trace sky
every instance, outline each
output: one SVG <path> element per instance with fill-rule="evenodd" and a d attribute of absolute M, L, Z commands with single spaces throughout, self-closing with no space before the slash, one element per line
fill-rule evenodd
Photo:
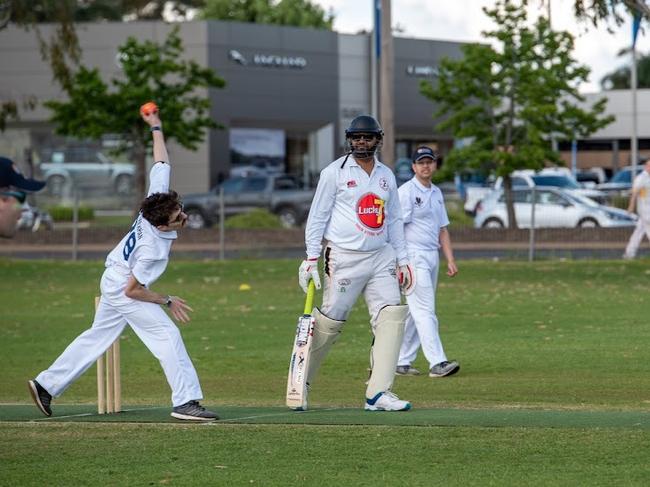
<path fill-rule="evenodd" d="M 493 5 L 495 0 L 392 0 L 392 26 L 404 29 L 398 36 L 417 38 L 456 41 L 484 41 L 481 35 L 482 31 L 494 27 L 480 7 Z M 622 25 L 618 26 L 611 22 L 608 30 L 606 24 L 595 28 L 590 24 L 576 21 L 572 11 L 573 0 L 551 0 L 551 26 L 556 30 L 567 30 L 576 37 L 574 57 L 592 69 L 589 80 L 580 87 L 580 91 L 587 93 L 601 91 L 600 80 L 603 76 L 624 64 L 629 58 L 618 57 L 619 50 L 631 46 L 631 21 L 627 20 Z M 354 34 L 362 30 L 371 30 L 373 21 L 373 0 L 312 0 L 312 2 L 334 12 L 335 16 L 334 28 L 337 32 Z M 642 53 L 650 52 L 650 30 L 646 24 L 645 33 L 641 32 L 637 41 L 637 52 Z M 546 9 L 541 7 L 541 0 L 529 0 L 529 15 L 533 17 L 539 15 L 546 15 Z"/>

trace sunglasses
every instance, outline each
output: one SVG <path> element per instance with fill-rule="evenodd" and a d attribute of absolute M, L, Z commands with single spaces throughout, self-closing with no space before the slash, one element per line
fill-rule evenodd
<path fill-rule="evenodd" d="M 352 134 L 351 133 L 350 138 L 355 141 L 364 140 L 371 141 L 375 139 L 377 135 L 371 134 Z"/>
<path fill-rule="evenodd" d="M 18 200 L 18 202 L 22 204 L 25 203 L 26 199 L 26 193 L 21 191 L 2 191 L 1 190 L 0 195 L 13 197 Z"/>
<path fill-rule="evenodd" d="M 180 211 L 177 216 L 174 220 L 169 222 L 169 224 L 177 223 L 182 221 L 182 217 L 184 209 L 184 207 L 183 203 L 180 203 L 179 206 Z"/>

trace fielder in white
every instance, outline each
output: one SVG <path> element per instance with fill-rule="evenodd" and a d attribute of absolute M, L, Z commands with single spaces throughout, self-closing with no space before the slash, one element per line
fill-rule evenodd
<path fill-rule="evenodd" d="M 346 131 L 346 138 L 351 148 L 350 153 L 333 162 L 322 171 L 306 225 L 307 258 L 299 267 L 299 282 L 305 293 L 310 279 L 320 288 L 318 264 L 323 238 L 327 241 L 324 256 L 325 285 L 322 308 L 312 310 L 315 321 L 312 346 L 306 382 L 311 385 L 319 367 L 332 345 L 337 339 L 352 307 L 360 294 L 364 294 L 371 318 L 370 322 L 374 338 L 371 350 L 371 374 L 367 385 L 365 410 L 401 411 L 410 409 L 411 404 L 398 398 L 391 390 L 408 307 L 401 305 L 400 282 L 405 292 L 409 292 L 412 284 L 412 275 L 404 242 L 403 225 L 394 173 L 374 156 L 381 143 L 383 132 L 375 119 L 369 116 L 359 116 L 354 119 Z"/>
<path fill-rule="evenodd" d="M 173 417 L 184 420 L 207 421 L 218 419 L 217 415 L 201 406 L 198 401 L 203 397 L 198 377 L 177 327 L 162 309 L 165 305 L 176 320 L 184 323 L 190 320 L 188 312 L 192 310 L 182 298 L 160 294 L 148 289 L 163 273 L 167 265 L 171 246 L 177 235 L 176 231 L 185 225 L 187 218 L 178 194 L 169 190 L 170 165 L 157 110 L 141 114 L 144 120 L 150 126 L 153 138 L 153 154 L 155 163 L 150 172 L 150 185 L 147 198 L 141 204 L 140 213 L 128 233 L 108 256 L 105 263 L 106 268 L 101 279 L 101 298 L 91 327 L 76 338 L 48 369 L 29 382 L 29 389 L 35 403 L 46 416 L 52 416 L 50 404 L 53 396 L 57 397 L 90 367 L 121 334 L 127 323 L 160 362 L 172 391 Z"/>
<path fill-rule="evenodd" d="M 637 212 L 639 217 L 635 229 L 631 235 L 623 256 L 626 259 L 634 259 L 644 235 L 647 235 L 650 241 L 650 160 L 645 163 L 644 168 L 634 180 L 633 184 L 632 193 L 628 208 L 628 212 Z"/>
<path fill-rule="evenodd" d="M 409 309 L 409 314 L 406 321 L 404 337 L 396 370 L 397 375 L 420 375 L 419 371 L 411 366 L 416 357 L 420 345 L 429 364 L 429 377 L 443 377 L 457 373 L 460 367 L 457 361 L 448 361 L 439 336 L 439 327 L 435 309 L 435 297 L 439 267 L 439 250 L 441 248 L 447 262 L 447 276 L 454 277 L 458 271 L 453 255 L 448 228 L 449 222 L 442 193 L 431 181 L 432 176 L 436 169 L 439 156 L 429 147 L 421 146 L 414 152 L 412 167 L 415 174 L 413 178 L 398 189 L 405 225 L 404 232 L 408 250 L 409 260 L 414 268 L 416 277 L 414 291 L 406 297 Z"/>

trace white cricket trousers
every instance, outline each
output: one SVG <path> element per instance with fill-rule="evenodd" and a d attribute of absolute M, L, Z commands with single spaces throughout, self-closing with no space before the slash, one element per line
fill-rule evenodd
<path fill-rule="evenodd" d="M 625 253 L 625 257 L 630 258 L 635 258 L 644 235 L 647 235 L 650 241 L 650 220 L 639 217 L 635 228 L 632 234 L 626 247 Z"/>
<path fill-rule="evenodd" d="M 371 318 L 370 322 L 373 329 L 378 315 L 382 308 L 389 305 L 399 305 L 401 301 L 399 287 L 396 276 L 396 257 L 392 246 L 388 244 L 377 250 L 368 252 L 344 250 L 328 243 L 325 252 L 325 277 L 323 297 L 322 313 L 331 319 L 341 321 L 345 321 L 361 293 L 363 293 Z"/>
<path fill-rule="evenodd" d="M 185 347 L 178 328 L 159 305 L 134 300 L 124 295 L 124 277 L 107 268 L 101 280 L 101 298 L 91 327 L 76 338 L 53 363 L 49 368 L 38 375 L 35 379 L 52 395 L 58 397 L 99 358 L 120 335 L 128 323 L 139 338 L 160 362 L 168 382 L 172 390 L 172 406 L 179 406 L 191 400 L 201 400 L 203 397 L 197 374 Z"/>
<path fill-rule="evenodd" d="M 424 354 L 429 363 L 430 368 L 439 363 L 447 360 L 439 335 L 439 325 L 435 310 L 435 297 L 439 268 L 439 251 L 427 251 L 409 250 L 409 258 L 411 265 L 415 267 L 416 283 L 414 291 L 406 297 L 409 308 L 409 313 L 406 320 L 404 336 L 398 361 L 398 366 L 411 365 L 417 356 L 418 349 L 421 345 Z"/>

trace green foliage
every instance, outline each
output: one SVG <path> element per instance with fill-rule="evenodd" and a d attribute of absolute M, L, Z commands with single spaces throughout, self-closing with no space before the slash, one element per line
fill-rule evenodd
<path fill-rule="evenodd" d="M 631 68 L 629 63 L 618 68 L 604 76 L 600 82 L 603 89 L 608 90 L 631 89 Z M 650 88 L 650 53 L 640 56 L 637 60 L 637 88 Z M 629 50 L 626 50 L 620 54 L 629 54 Z"/>
<path fill-rule="evenodd" d="M 65 206 L 54 206 L 47 209 L 48 212 L 54 221 L 64 221 L 69 222 L 73 221 L 73 208 Z M 92 207 L 80 206 L 78 209 L 78 217 L 79 221 L 88 221 L 94 219 L 94 211 Z"/>
<path fill-rule="evenodd" d="M 628 11 L 637 12 L 643 15 L 647 18 L 650 14 L 650 11 L 644 0 L 574 0 L 574 11 L 577 19 L 591 23 L 594 27 L 604 22 L 608 24 L 612 21 L 617 25 L 621 25 L 626 19 Z M 549 2 L 552 0 L 540 0 L 543 2 Z"/>
<path fill-rule="evenodd" d="M 246 213 L 232 216 L 225 220 L 225 228 L 233 229 L 276 228 L 283 228 L 277 215 L 275 215 L 264 209 L 256 209 Z"/>
<path fill-rule="evenodd" d="M 470 168 L 493 172 L 498 176 L 506 176 L 506 191 L 509 191 L 509 175 L 517 169 L 540 169 L 549 161 L 561 164 L 559 154 L 552 150 L 551 137 L 569 140 L 576 136 L 585 137 L 611 122 L 613 117 L 603 117 L 606 100 L 602 99 L 589 108 L 582 108 L 578 105 L 585 99 L 578 91 L 579 84 L 587 79 L 589 69 L 579 64 L 572 56 L 574 41 L 570 33 L 551 30 L 547 19 L 541 17 L 531 27 L 527 18 L 527 0 L 498 0 L 493 8 L 483 8 L 485 13 L 498 28 L 482 33 L 490 44 L 470 44 L 462 47 L 464 57 L 459 60 L 443 59 L 440 65 L 438 81 L 435 86 L 426 81 L 421 82 L 421 92 L 438 105 L 436 116 L 443 120 L 438 124 L 438 130 L 451 132 L 456 139 L 464 139 L 466 144 L 451 151 L 445 159 L 446 171 L 455 171 Z M 516 221 L 512 210 L 511 220 Z"/>
<path fill-rule="evenodd" d="M 326 13 L 324 9 L 308 0 L 282 0 L 275 2 L 268 0 L 206 0 L 200 16 L 205 19 L 228 20 L 254 23 L 287 25 L 331 30 L 334 18 L 333 12 Z"/>
<path fill-rule="evenodd" d="M 135 155 L 138 173 L 136 179 L 139 193 L 144 194 L 145 149 L 151 142 L 149 131 L 139 117 L 139 106 L 145 102 L 153 99 L 159 105 L 167 140 L 175 140 L 185 148 L 195 149 L 198 143 L 204 139 L 207 129 L 218 127 L 209 114 L 210 102 L 208 96 L 197 94 L 198 89 L 221 88 L 226 84 L 212 69 L 203 67 L 194 61 L 182 59 L 184 48 L 176 26 L 162 45 L 149 41 L 140 42 L 131 36 L 119 49 L 119 57 L 121 61 L 122 75 L 105 82 L 101 77 L 98 68 L 90 69 L 83 66 L 75 73 L 69 86 L 64 88 L 68 97 L 67 101 L 51 100 L 44 104 L 52 111 L 51 121 L 55 124 L 57 134 L 98 139 L 105 133 L 122 134 L 124 144 L 131 147 Z"/>

